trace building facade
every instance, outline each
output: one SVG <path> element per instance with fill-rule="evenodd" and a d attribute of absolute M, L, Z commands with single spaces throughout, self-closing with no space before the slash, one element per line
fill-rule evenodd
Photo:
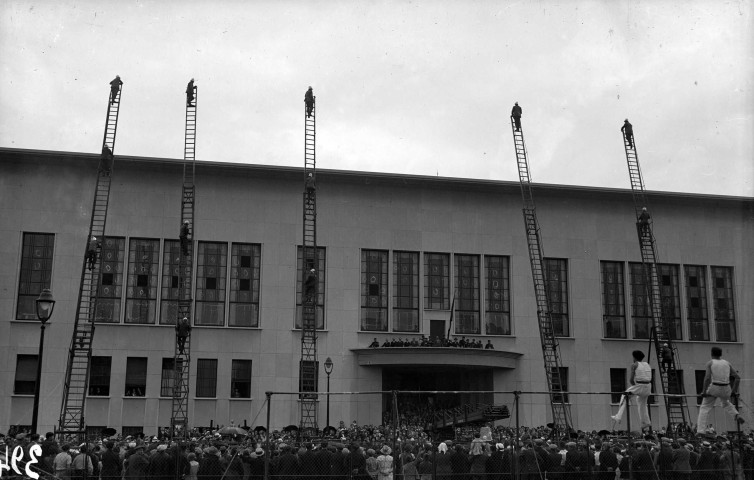
<path fill-rule="evenodd" d="M 400 406 L 433 398 L 433 409 L 482 400 L 513 406 L 513 391 L 545 392 L 546 388 L 519 183 L 342 171 L 320 170 L 317 175 L 319 270 L 318 353 L 319 391 L 339 392 L 327 401 L 321 395 L 318 416 L 322 427 L 329 407 L 331 423 L 380 424 L 391 403 L 382 391 L 462 391 L 457 396 L 407 395 Z M 189 414 L 191 426 L 230 424 L 266 425 L 266 392 L 270 392 L 271 429 L 299 422 L 299 383 L 303 169 L 200 162 L 196 166 L 194 282 Z M 183 161 L 118 156 L 114 167 L 106 229 L 100 260 L 103 271 L 86 408 L 87 426 L 150 433 L 170 424 L 178 242 Z M 0 258 L 6 267 L 0 277 L 0 430 L 31 423 L 39 334 L 33 302 L 42 288 L 51 288 L 57 303 L 46 334 L 42 368 L 39 431 L 57 426 L 96 182 L 97 155 L 0 148 Z M 569 402 L 576 429 L 609 429 L 619 396 L 606 394 L 626 387 L 632 349 L 648 350 L 649 316 L 639 269 L 641 262 L 631 190 L 534 184 L 553 312 L 569 394 L 560 399 Z M 665 312 L 673 321 L 686 393 L 697 394 L 711 347 L 717 345 L 742 375 L 741 398 L 752 401 L 754 274 L 754 199 L 649 191 Z M 420 347 L 369 348 L 371 342 L 448 335 L 492 343 L 494 350 Z M 542 425 L 551 421 L 548 395 L 526 392 L 519 401 L 522 425 Z M 656 428 L 665 424 L 662 399 L 657 398 L 650 411 Z M 733 422 L 718 411 L 714 419 L 718 430 L 733 428 Z M 697 398 L 688 398 L 690 421 L 696 422 Z M 332 375 L 324 374 L 324 359 L 332 359 Z"/>

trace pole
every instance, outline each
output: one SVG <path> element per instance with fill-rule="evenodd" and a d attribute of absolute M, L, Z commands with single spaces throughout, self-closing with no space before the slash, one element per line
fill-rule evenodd
<path fill-rule="evenodd" d="M 328 372 L 327 377 L 327 393 L 326 420 L 326 424 L 325 428 L 329 427 L 330 423 L 330 375 Z"/>
<path fill-rule="evenodd" d="M 43 348 L 45 331 L 45 324 L 41 323 L 41 332 L 39 345 L 38 360 L 36 378 L 34 399 L 33 408 L 31 429 L 31 433 L 37 433 L 38 415 L 40 396 Z"/>
<path fill-rule="evenodd" d="M 632 464 L 632 458 L 634 454 L 632 448 L 631 426 L 630 403 L 632 392 L 625 392 L 624 396 L 626 409 L 627 435 L 628 441 L 627 454 L 629 457 L 628 466 L 629 464 L 629 480 L 633 479 Z"/>
<path fill-rule="evenodd" d="M 270 423 L 271 401 L 272 392 L 268 391 L 266 393 L 267 400 L 266 429 L 267 427 L 266 438 L 266 452 L 264 460 L 265 467 L 264 472 L 264 480 L 269 480 L 269 460 L 271 455 L 270 444 Z"/>
<path fill-rule="evenodd" d="M 518 457 L 519 453 L 520 431 L 520 422 L 519 407 L 521 391 L 514 391 L 515 400 L 514 401 L 515 405 L 516 423 L 516 434 L 515 441 L 513 447 L 513 452 L 512 465 L 514 465 L 514 478 L 519 479 Z"/>

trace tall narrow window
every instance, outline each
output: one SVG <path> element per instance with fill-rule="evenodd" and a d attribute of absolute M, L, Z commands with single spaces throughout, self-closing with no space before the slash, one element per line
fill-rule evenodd
<path fill-rule="evenodd" d="M 101 271 L 98 299 L 96 305 L 96 321 L 103 323 L 120 323 L 120 312 L 123 289 L 124 277 L 123 273 L 125 256 L 125 239 L 121 237 L 105 237 L 101 247 L 101 258 L 99 259 Z"/>
<path fill-rule="evenodd" d="M 181 253 L 180 242 L 176 240 L 165 240 L 164 245 L 164 255 L 162 271 L 161 297 L 160 320 L 160 324 L 165 325 L 175 325 L 178 317 L 178 302 L 180 293 L 179 284 L 180 261 Z"/>
<path fill-rule="evenodd" d="M 400 332 L 419 332 L 419 252 L 395 251 L 393 255 L 393 331 Z"/>
<path fill-rule="evenodd" d="M 252 369 L 252 360 L 232 360 L 231 385 L 231 398 L 250 398 L 250 392 Z"/>
<path fill-rule="evenodd" d="M 424 309 L 450 310 L 450 291 L 449 254 L 437 253 L 424 253 Z"/>
<path fill-rule="evenodd" d="M 89 386 L 89 396 L 110 396 L 110 388 L 111 366 L 112 357 L 108 356 L 92 356 L 90 365 Z"/>
<path fill-rule="evenodd" d="M 260 268 L 261 264 L 261 244 L 243 244 L 233 243 L 231 254 L 231 278 L 229 326 L 240 327 L 259 327 L 259 322 Z"/>
<path fill-rule="evenodd" d="M 147 357 L 128 357 L 126 365 L 125 396 L 129 397 L 130 396 L 142 397 L 146 395 Z"/>
<path fill-rule="evenodd" d="M 611 403 L 619 405 L 622 394 L 626 389 L 626 368 L 610 368 L 610 391 L 614 393 L 611 394 Z"/>
<path fill-rule="evenodd" d="M 703 391 L 704 380 L 706 375 L 706 370 L 695 370 L 695 381 L 696 391 L 699 395 L 697 396 L 696 403 L 697 405 L 701 405 L 704 397 L 703 396 L 704 392 Z"/>
<path fill-rule="evenodd" d="M 227 267 L 227 244 L 216 242 L 198 242 L 198 248 L 196 286 L 196 302 L 195 325 L 216 326 L 223 326 L 225 322 L 225 311 Z"/>
<path fill-rule="evenodd" d="M 485 333 L 488 335 L 511 335 L 510 306 L 510 282 L 509 257 L 505 256 L 485 256 L 485 272 L 487 285 L 485 299 Z"/>
<path fill-rule="evenodd" d="M 32 233 L 23 233 L 22 253 L 16 314 L 16 319 L 23 320 L 37 320 L 35 301 L 43 289 L 50 288 L 53 259 L 54 241 L 54 234 Z"/>
<path fill-rule="evenodd" d="M 163 358 L 162 361 L 160 397 L 172 397 L 175 383 L 175 365 L 174 358 Z M 183 366 L 183 360 L 179 358 L 179 367 Z"/>
<path fill-rule="evenodd" d="M 568 392 L 569 388 L 568 383 L 568 367 L 560 367 L 556 370 L 558 367 L 551 367 L 552 369 L 551 373 L 553 378 L 553 392 L 558 392 L 553 395 L 553 403 L 569 403 L 569 397 L 567 393 L 560 393 L 563 392 Z M 559 381 L 560 385 L 558 385 L 557 378 Z"/>
<path fill-rule="evenodd" d="M 363 249 L 361 253 L 361 330 L 368 331 L 388 331 L 388 326 L 387 320 L 388 302 L 388 252 L 381 250 L 369 250 Z"/>
<path fill-rule="evenodd" d="M 683 381 L 684 383 L 683 371 L 682 369 L 678 369 L 674 371 L 676 375 L 675 378 L 670 378 L 668 385 L 668 394 L 683 394 Z M 668 403 L 678 405 L 685 404 L 685 397 L 667 397 Z"/>
<path fill-rule="evenodd" d="M 159 248 L 159 241 L 150 239 L 131 239 L 129 243 L 129 254 L 126 299 L 126 306 L 125 323 L 151 324 L 155 323 L 158 274 Z"/>
<path fill-rule="evenodd" d="M 605 338 L 626 338 L 625 290 L 624 289 L 624 262 L 600 261 L 601 271 L 603 315 L 604 334 Z"/>
<path fill-rule="evenodd" d="M 479 256 L 475 255 L 461 255 L 455 254 L 454 258 L 455 290 L 457 297 L 455 301 L 455 330 L 456 334 L 482 334 L 481 330 L 479 310 L 480 304 L 479 293 L 480 295 L 479 270 Z"/>
<path fill-rule="evenodd" d="M 709 324 L 707 298 L 706 277 L 706 266 L 684 265 L 687 312 L 689 335 L 689 339 L 693 341 L 709 341 Z"/>
<path fill-rule="evenodd" d="M 548 286 L 549 302 L 551 310 L 551 316 L 553 324 L 553 331 L 556 336 L 570 336 L 568 299 L 568 278 L 567 259 L 544 258 L 545 274 L 545 280 Z"/>
<path fill-rule="evenodd" d="M 13 394 L 19 395 L 34 395 L 36 386 L 36 376 L 38 357 L 37 355 L 17 355 L 17 359 Z"/>
<path fill-rule="evenodd" d="M 712 266 L 711 269 L 713 285 L 713 297 L 714 307 L 716 340 L 723 342 L 733 342 L 737 341 L 735 318 L 733 279 L 733 271 L 732 267 L 726 267 Z"/>
<path fill-rule="evenodd" d="M 662 309 L 662 318 L 669 335 L 672 340 L 682 340 L 682 328 L 680 302 L 679 271 L 678 265 L 662 264 L 658 266 L 658 277 L 661 297 Z"/>
<path fill-rule="evenodd" d="M 315 269 L 316 287 L 315 310 L 315 329 L 324 329 L 324 314 L 326 279 L 326 251 L 324 247 L 317 247 L 317 261 L 318 265 Z M 302 272 L 304 267 L 303 254 L 303 247 L 299 246 L 297 249 L 296 291 L 296 308 L 295 329 L 301 329 L 303 324 L 303 283 Z M 307 272 L 315 265 L 306 264 Z"/>
<path fill-rule="evenodd" d="M 645 275 L 644 264 L 632 262 L 629 265 L 629 271 L 631 296 L 633 331 L 633 338 L 640 339 L 648 339 L 650 334 L 650 329 L 652 325 L 652 311 L 651 298 L 648 293 Z"/>
<path fill-rule="evenodd" d="M 216 397 L 217 377 L 217 359 L 197 359 L 196 396 L 198 398 L 207 398 Z"/>

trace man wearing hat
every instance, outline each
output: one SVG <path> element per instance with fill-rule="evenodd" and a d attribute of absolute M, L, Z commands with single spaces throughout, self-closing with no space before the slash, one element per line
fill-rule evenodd
<path fill-rule="evenodd" d="M 690 451 L 686 448 L 686 442 L 684 438 L 679 438 L 676 444 L 673 445 L 673 464 L 674 480 L 690 480 L 692 471 L 690 462 L 691 456 Z"/>
<path fill-rule="evenodd" d="M 312 112 L 314 107 L 314 100 L 313 91 L 311 86 L 309 86 L 308 89 L 305 94 L 305 99 L 306 113 L 307 117 L 311 117 Z"/>
<path fill-rule="evenodd" d="M 639 414 L 639 420 L 641 428 L 651 427 L 647 403 L 648 398 L 651 393 L 651 388 L 652 370 L 648 363 L 643 361 L 645 356 L 643 352 L 639 350 L 634 350 L 632 354 L 634 361 L 631 367 L 631 372 L 629 381 L 631 385 L 626 392 L 631 393 L 637 397 L 637 403 Z M 616 415 L 611 417 L 616 424 L 620 424 L 626 407 L 626 397 L 624 394 L 621 398 L 619 409 Z"/>
<path fill-rule="evenodd" d="M 633 141 L 633 133 L 632 126 L 628 119 L 626 118 L 622 127 L 621 126 L 621 131 L 624 133 L 625 137 L 629 144 L 629 147 L 633 149 L 634 148 Z"/>
<path fill-rule="evenodd" d="M 167 444 L 160 444 L 156 446 L 154 455 L 151 457 L 148 472 L 149 477 L 159 480 L 167 480 L 174 477 L 175 463 L 167 453 Z"/>
<path fill-rule="evenodd" d="M 132 442 L 128 446 L 134 451 L 126 459 L 124 463 L 125 474 L 124 476 L 125 480 L 142 480 L 146 478 L 149 466 L 149 459 L 144 451 L 144 444 Z"/>

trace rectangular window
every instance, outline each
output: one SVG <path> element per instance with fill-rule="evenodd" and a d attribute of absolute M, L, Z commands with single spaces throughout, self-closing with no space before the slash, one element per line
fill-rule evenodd
<path fill-rule="evenodd" d="M 198 398 L 211 398 L 216 397 L 217 375 L 217 359 L 197 359 L 196 396 Z"/>
<path fill-rule="evenodd" d="M 648 291 L 645 269 L 645 264 L 632 262 L 629 265 L 630 290 L 632 310 L 633 338 L 640 339 L 649 339 L 650 331 L 652 324 L 652 312 L 651 297 Z M 646 265 L 648 269 L 651 266 Z"/>
<path fill-rule="evenodd" d="M 143 434 L 144 426 L 123 426 L 121 430 L 122 430 L 122 434 L 121 434 L 123 438 L 130 436 L 135 437 L 140 434 Z M 97 433 L 101 435 L 101 431 Z"/>
<path fill-rule="evenodd" d="M 610 391 L 614 393 L 611 394 L 611 403 L 619 405 L 622 393 L 626 391 L 626 378 L 627 374 L 625 368 L 610 368 Z"/>
<path fill-rule="evenodd" d="M 455 304 L 455 334 L 482 334 L 481 330 L 479 310 L 480 306 L 480 286 L 479 255 L 463 255 L 455 254 L 454 259 L 454 283 L 456 295 Z"/>
<path fill-rule="evenodd" d="M 388 252 L 381 250 L 369 250 L 363 249 L 361 253 L 361 322 L 360 329 L 366 331 L 388 331 L 387 317 L 388 307 Z"/>
<path fill-rule="evenodd" d="M 566 337 L 570 335 L 569 320 L 568 295 L 568 277 L 567 260 L 564 259 L 544 258 L 545 276 L 545 280 L 547 284 L 547 291 L 549 295 L 549 302 L 553 327 L 553 331 L 556 336 L 562 336 Z"/>
<path fill-rule="evenodd" d="M 317 266 L 315 269 L 316 289 L 315 306 L 315 329 L 324 329 L 324 314 L 326 279 L 326 252 L 324 247 L 317 247 Z M 297 249 L 296 292 L 296 308 L 295 329 L 301 329 L 303 325 L 303 280 L 302 276 L 304 273 L 304 250 L 301 245 Z M 306 271 L 309 272 L 314 266 L 309 258 L 306 265 Z"/>
<path fill-rule="evenodd" d="M 394 251 L 393 258 L 393 331 L 400 332 L 419 332 L 419 252 Z"/>
<path fill-rule="evenodd" d="M 157 284 L 158 280 L 159 241 L 152 239 L 131 239 L 129 243 L 128 268 L 126 299 L 125 323 L 148 324 L 154 324 L 156 315 Z"/>
<path fill-rule="evenodd" d="M 682 368 L 675 370 L 675 376 L 668 378 L 668 394 L 684 394 L 683 384 L 684 380 Z M 685 398 L 681 397 L 667 397 L 668 403 L 678 405 L 685 404 Z"/>
<path fill-rule="evenodd" d="M 318 392 L 318 384 L 319 362 L 300 360 L 300 373 L 299 377 L 300 381 L 299 388 L 300 392 Z"/>
<path fill-rule="evenodd" d="M 16 314 L 16 319 L 23 320 L 37 320 L 35 301 L 43 289 L 50 288 L 53 261 L 54 239 L 54 234 L 32 233 L 23 233 L 22 254 L 19 279 L 19 285 Z"/>
<path fill-rule="evenodd" d="M 108 356 L 92 356 L 90 365 L 89 386 L 89 396 L 109 396 L 110 392 L 110 387 L 111 365 L 112 357 Z"/>
<path fill-rule="evenodd" d="M 682 340 L 682 329 L 680 301 L 679 272 L 679 265 L 661 264 L 659 266 L 658 276 L 662 307 L 662 319 L 669 335 L 672 340 Z"/>
<path fill-rule="evenodd" d="M 656 397 L 653 395 L 656 393 L 655 374 L 655 369 L 651 369 L 651 394 L 648 398 L 648 405 L 652 405 L 656 404 Z"/>
<path fill-rule="evenodd" d="M 259 327 L 259 312 L 261 257 L 261 244 L 245 244 L 233 243 L 231 250 L 231 278 L 229 326 L 238 327 Z"/>
<path fill-rule="evenodd" d="M 449 254 L 437 253 L 424 253 L 424 309 L 449 310 L 451 301 L 449 287 L 450 283 L 449 264 Z"/>
<path fill-rule="evenodd" d="M 96 321 L 102 323 L 119 323 L 122 294 L 124 279 L 125 239 L 121 237 L 105 237 L 100 250 L 100 260 L 101 276 L 99 286 L 99 293 L 96 304 Z"/>
<path fill-rule="evenodd" d="M 161 383 L 160 396 L 165 397 L 172 397 L 175 383 L 175 367 L 174 358 L 163 358 L 162 360 Z M 182 367 L 183 360 L 179 358 L 179 367 Z"/>
<path fill-rule="evenodd" d="M 132 396 L 141 397 L 145 396 L 146 390 L 147 366 L 147 357 L 128 357 L 126 367 L 125 392 L 125 396 Z"/>
<path fill-rule="evenodd" d="M 19 395 L 34 395 L 36 386 L 36 376 L 38 357 L 37 355 L 17 355 L 17 359 L 14 386 L 14 394 Z"/>
<path fill-rule="evenodd" d="M 601 270 L 604 338 L 626 338 L 625 288 L 624 287 L 624 262 L 602 261 L 600 264 Z"/>
<path fill-rule="evenodd" d="M 250 393 L 252 369 L 252 360 L 232 360 L 231 391 L 231 398 L 250 398 Z"/>
<path fill-rule="evenodd" d="M 695 370 L 695 380 L 696 392 L 699 393 L 696 400 L 696 405 L 701 405 L 703 398 L 703 391 L 704 381 L 706 374 L 706 370 Z"/>
<path fill-rule="evenodd" d="M 162 270 L 160 325 L 175 325 L 179 314 L 178 305 L 180 296 L 179 279 L 181 253 L 180 242 L 176 240 L 165 240 L 164 245 L 164 254 Z"/>
<path fill-rule="evenodd" d="M 706 274 L 706 266 L 686 265 L 684 267 L 689 339 L 693 341 L 709 341 L 709 323 L 707 299 Z"/>
<path fill-rule="evenodd" d="M 223 326 L 225 322 L 225 311 L 227 267 L 227 244 L 216 242 L 198 242 L 196 286 L 196 300 L 195 325 L 214 326 Z"/>
<path fill-rule="evenodd" d="M 509 257 L 505 256 L 485 256 L 485 276 L 487 284 L 485 299 L 485 333 L 488 335 L 511 335 L 510 282 Z"/>
<path fill-rule="evenodd" d="M 724 267 L 712 266 L 711 268 L 713 287 L 713 298 L 716 341 L 723 342 L 733 342 L 737 341 L 735 319 L 733 275 L 733 271 L 732 267 Z"/>
<path fill-rule="evenodd" d="M 552 389 L 553 392 L 568 392 L 568 367 L 552 367 L 551 371 L 553 388 Z M 567 393 L 555 393 L 552 398 L 554 403 L 569 403 L 569 397 Z"/>

